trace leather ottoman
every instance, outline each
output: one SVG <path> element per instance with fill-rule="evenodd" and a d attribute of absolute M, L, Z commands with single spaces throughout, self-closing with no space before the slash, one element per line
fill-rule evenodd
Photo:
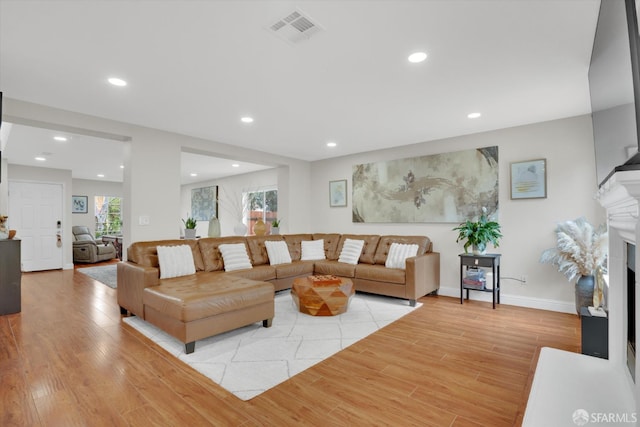
<path fill-rule="evenodd" d="M 236 276 L 206 273 L 169 279 L 162 279 L 159 285 L 145 288 L 143 293 L 144 319 L 185 343 L 185 351 L 188 355 L 195 350 L 195 341 L 257 322 L 262 321 L 264 327 L 270 327 L 274 314 L 274 287 L 272 283 L 251 280 Z"/>

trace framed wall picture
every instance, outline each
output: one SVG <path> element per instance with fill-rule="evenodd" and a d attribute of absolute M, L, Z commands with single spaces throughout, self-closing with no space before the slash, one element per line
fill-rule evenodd
<path fill-rule="evenodd" d="M 499 146 L 482 147 L 399 159 L 386 159 L 372 163 L 356 164 L 352 166 L 352 178 L 349 192 L 351 197 L 352 223 L 446 223 L 459 224 L 480 215 L 480 207 L 486 207 L 488 216 L 498 217 L 499 174 Z"/>
<path fill-rule="evenodd" d="M 347 207 L 347 180 L 342 180 L 330 181 L 329 185 L 330 187 L 330 207 Z"/>
<path fill-rule="evenodd" d="M 76 195 L 72 196 L 72 213 L 81 213 L 85 214 L 88 213 L 88 196 L 74 196 Z"/>
<path fill-rule="evenodd" d="M 510 171 L 511 181 L 511 199 L 522 199 L 543 198 L 547 198 L 546 159 L 537 159 L 528 161 L 516 162 L 511 163 Z"/>
<path fill-rule="evenodd" d="M 191 216 L 197 220 L 208 221 L 213 217 L 218 217 L 218 186 L 209 186 L 211 187 L 195 188 L 191 190 Z"/>

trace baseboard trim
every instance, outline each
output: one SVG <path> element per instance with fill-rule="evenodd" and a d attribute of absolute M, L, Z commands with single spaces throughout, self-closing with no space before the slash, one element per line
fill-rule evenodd
<path fill-rule="evenodd" d="M 501 304 L 511 305 L 530 308 L 575 314 L 576 314 L 575 305 L 573 302 L 569 302 L 514 295 L 509 295 L 501 292 Z M 473 300 L 492 302 L 492 294 L 487 292 L 476 292 L 470 291 L 470 299 Z M 460 288 L 441 287 L 439 291 L 439 295 L 460 298 Z"/>

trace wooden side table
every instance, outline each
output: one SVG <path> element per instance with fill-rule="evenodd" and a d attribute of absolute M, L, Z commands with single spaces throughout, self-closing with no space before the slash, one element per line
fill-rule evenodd
<path fill-rule="evenodd" d="M 500 260 L 501 254 L 489 254 L 479 255 L 464 253 L 466 254 L 459 254 L 460 260 L 460 301 L 463 305 L 463 294 L 466 289 L 466 299 L 469 300 L 469 291 L 492 292 L 493 300 L 493 310 L 496 306 L 496 302 L 500 304 Z M 492 289 L 480 289 L 473 287 L 468 287 L 464 285 L 463 280 L 465 267 L 483 267 L 492 269 L 492 280 L 493 284 Z"/>
<path fill-rule="evenodd" d="M 291 293 L 293 299 L 300 312 L 314 316 L 334 316 L 346 312 L 350 301 L 355 293 L 355 289 L 351 279 L 329 275 L 322 275 L 320 276 L 312 276 L 295 279 L 292 284 Z"/>

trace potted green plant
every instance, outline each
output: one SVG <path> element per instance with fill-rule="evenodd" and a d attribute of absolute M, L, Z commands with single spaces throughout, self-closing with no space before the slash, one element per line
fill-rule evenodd
<path fill-rule="evenodd" d="M 280 220 L 276 218 L 272 220 L 271 225 L 271 233 L 272 235 L 276 235 L 279 234 L 279 229 L 281 220 Z"/>
<path fill-rule="evenodd" d="M 542 252 L 540 259 L 540 263 L 549 263 L 555 265 L 562 274 L 571 282 L 576 278 L 575 289 L 575 298 L 576 310 L 579 315 L 582 306 L 592 306 L 595 280 L 594 276 L 598 271 L 604 269 L 608 253 L 608 234 L 604 225 L 597 227 L 592 226 L 583 216 L 575 220 L 569 220 L 559 223 L 555 230 L 557 243 L 556 247 L 547 249 Z"/>
<path fill-rule="evenodd" d="M 195 218 L 191 217 L 187 217 L 187 219 L 182 219 L 183 223 L 185 227 L 185 239 L 195 239 L 196 237 L 196 230 L 197 222 Z"/>
<path fill-rule="evenodd" d="M 487 244 L 490 243 L 495 247 L 499 247 L 499 240 L 502 236 L 501 231 L 501 226 L 497 222 L 489 220 L 486 215 L 486 208 L 482 208 L 483 213 L 477 221 L 471 221 L 469 220 L 452 229 L 459 232 L 456 242 L 465 241 L 464 246 L 465 253 L 468 253 L 468 248 L 471 247 L 474 254 L 482 254 L 486 253 Z"/>

